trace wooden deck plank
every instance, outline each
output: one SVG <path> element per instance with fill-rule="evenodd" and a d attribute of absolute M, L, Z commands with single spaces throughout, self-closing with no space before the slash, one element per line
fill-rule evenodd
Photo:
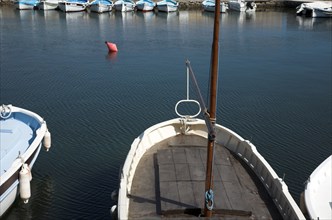
<path fill-rule="evenodd" d="M 194 147 L 182 146 L 169 146 L 164 143 L 151 148 L 143 157 L 138 165 L 134 178 L 130 197 L 129 214 L 129 219 L 171 219 L 178 217 L 177 219 L 185 219 L 194 217 L 193 212 L 197 214 L 197 210 L 202 210 L 204 205 L 206 151 L 206 147 L 192 146 Z M 280 216 L 271 199 L 263 197 L 261 191 L 265 190 L 257 180 L 252 180 L 253 176 L 244 169 L 239 161 L 226 149 L 218 145 L 215 151 L 214 169 L 213 171 L 214 179 L 213 188 L 215 196 L 214 208 L 216 213 L 213 219 L 260 219 L 260 218 L 271 219 L 280 217 Z M 252 213 L 251 218 L 247 213 Z M 188 214 L 188 210 L 193 213 Z"/>

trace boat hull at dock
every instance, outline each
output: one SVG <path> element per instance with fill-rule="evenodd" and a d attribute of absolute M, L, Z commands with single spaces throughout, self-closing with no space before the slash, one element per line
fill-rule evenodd
<path fill-rule="evenodd" d="M 20 182 L 21 173 L 25 164 L 28 168 L 29 172 L 30 172 L 40 152 L 42 141 L 45 140 L 45 134 L 50 142 L 50 137 L 47 129 L 46 123 L 40 116 L 33 112 L 10 105 L 6 106 L 0 106 L 1 112 L 0 124 L 1 130 L 0 134 L 1 162 L 0 195 L 0 217 L 4 214 L 14 202 L 19 192 L 18 187 L 25 183 Z M 47 147 L 50 147 L 50 143 L 47 140 Z M 28 198 L 24 198 L 24 202 L 28 202 Z M 19 191 L 26 193 L 26 191 L 22 191 L 21 187 Z M 30 186 L 29 183 L 25 186 Z M 30 187 L 28 191 L 30 192 Z"/>
<path fill-rule="evenodd" d="M 121 172 L 120 184 L 117 210 L 119 219 L 142 218 L 151 218 L 169 214 L 180 213 L 184 214 L 190 210 L 195 212 L 202 209 L 203 198 L 198 197 L 198 200 L 192 201 L 180 200 L 188 197 L 180 194 L 173 194 L 180 190 L 172 189 L 173 185 L 180 185 L 185 188 L 189 188 L 181 183 L 191 183 L 183 177 L 184 181 L 178 184 L 174 184 L 163 180 L 176 179 L 177 175 L 177 171 L 181 170 L 184 163 L 167 166 L 167 162 L 159 161 L 169 158 L 171 154 L 175 162 L 174 155 L 180 155 L 180 153 L 168 153 L 173 151 L 184 150 L 190 154 L 195 155 L 192 150 L 196 148 L 206 152 L 206 148 L 202 147 L 200 143 L 206 144 L 208 134 L 204 120 L 196 119 L 188 121 L 181 119 L 173 119 L 153 126 L 144 131 L 140 136 L 135 139 L 128 154 Z M 261 186 L 269 193 L 273 204 L 279 218 L 292 219 L 299 219 L 304 218 L 302 213 L 288 191 L 287 186 L 278 176 L 272 168 L 267 162 L 257 151 L 256 147 L 251 143 L 244 139 L 234 132 L 220 125 L 216 125 L 216 143 L 218 147 L 224 151 L 230 151 L 229 155 L 233 155 L 252 172 L 260 182 Z M 238 212 L 242 214 L 259 216 L 255 209 L 251 209 L 245 204 L 239 208 L 230 204 L 225 204 L 223 199 L 217 199 L 215 194 L 215 204 L 217 210 L 223 211 L 227 210 L 232 213 Z M 193 180 L 198 177 L 201 181 L 205 169 L 195 167 L 196 162 L 191 165 L 194 169 L 189 168 L 189 173 L 193 174 L 190 178 Z M 149 172 L 141 165 L 146 161 L 151 161 L 147 162 L 152 168 L 151 174 L 152 178 L 144 178 L 137 176 L 140 171 Z M 161 156 L 159 160 L 158 154 L 164 150 L 169 156 Z M 246 200 L 241 195 L 237 194 L 236 201 Z M 135 184 L 138 179 L 144 180 L 144 187 L 140 184 Z M 170 171 L 169 167 L 176 167 L 175 174 Z M 227 168 L 227 157 L 225 161 L 220 161 L 219 164 L 224 164 Z M 136 190 L 140 188 L 144 192 L 141 196 Z M 197 186 L 201 185 L 204 191 L 204 183 L 200 182 Z M 168 199 L 168 194 L 175 196 Z M 222 187 L 228 183 L 220 183 Z M 196 195 L 190 192 L 186 195 Z M 215 157 L 215 161 L 219 160 L 220 158 Z M 154 184 L 157 178 L 159 183 Z M 151 191 L 151 195 L 146 192 Z M 141 211 L 135 213 L 137 209 Z M 222 191 L 220 196 L 223 198 Z M 154 161 L 158 161 L 156 165 Z M 229 207 L 233 207 L 232 211 Z M 262 212 L 266 214 L 266 210 Z"/>
<path fill-rule="evenodd" d="M 60 10 L 64 12 L 75 12 L 82 11 L 86 10 L 87 4 L 86 2 L 78 1 L 63 1 L 58 3 L 59 5 Z"/>
<path fill-rule="evenodd" d="M 119 0 L 115 2 L 114 5 L 116 11 L 127 12 L 134 11 L 135 7 L 136 6 L 134 1 L 130 0 Z"/>
<path fill-rule="evenodd" d="M 113 2 L 112 1 L 104 0 L 99 0 L 92 2 L 89 6 L 89 7 L 91 11 L 99 13 L 108 12 L 112 11 L 113 6 Z"/>
<path fill-rule="evenodd" d="M 58 0 L 44 0 L 40 2 L 39 1 L 38 8 L 38 9 L 43 10 L 54 10 L 58 8 Z"/>

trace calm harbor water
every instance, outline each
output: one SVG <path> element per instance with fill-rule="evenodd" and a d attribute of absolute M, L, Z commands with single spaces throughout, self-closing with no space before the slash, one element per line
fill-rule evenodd
<path fill-rule="evenodd" d="M 153 13 L 113 13 L 99 14 L 83 12 L 65 14 L 60 11 L 19 11 L 10 6 L 1 6 L 0 11 L 1 24 L 0 83 L 1 104 L 11 104 L 37 112 L 47 121 L 52 137 L 52 147 L 50 152 L 41 152 L 33 169 L 32 197 L 26 206 L 18 199 L 3 219 L 110 219 L 109 210 L 114 203 L 111 198 L 111 192 L 117 188 L 119 171 L 134 138 L 150 125 L 175 117 L 174 106 L 178 100 L 186 97 L 185 82 L 185 59 L 190 60 L 204 95 L 207 90 L 206 81 L 208 77 L 213 24 L 213 15 L 199 11 L 182 11 L 173 14 Z M 253 142 L 281 178 L 284 174 L 290 191 L 297 203 L 306 180 L 315 167 L 332 153 L 332 108 L 331 104 L 332 82 L 332 20 L 295 17 L 295 10 L 288 12 L 257 12 L 253 14 L 228 13 L 221 16 L 220 71 L 217 121 Z M 105 40 L 117 43 L 118 54 L 109 54 L 105 45 Z"/>

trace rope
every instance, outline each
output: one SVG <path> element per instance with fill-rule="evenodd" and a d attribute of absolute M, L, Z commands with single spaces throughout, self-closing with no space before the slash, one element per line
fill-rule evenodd
<path fill-rule="evenodd" d="M 6 119 L 10 117 L 12 110 L 10 107 L 11 106 L 6 105 L 2 105 L 0 108 L 1 109 L 0 112 L 0 117 L 4 119 Z"/>
<path fill-rule="evenodd" d="M 214 194 L 212 190 L 213 189 L 208 189 L 210 190 L 206 191 L 205 196 L 205 203 L 206 207 L 208 210 L 212 210 L 213 209 L 214 201 Z"/>

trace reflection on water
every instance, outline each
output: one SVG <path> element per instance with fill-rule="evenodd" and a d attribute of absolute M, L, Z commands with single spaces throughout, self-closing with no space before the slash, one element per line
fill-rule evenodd
<path fill-rule="evenodd" d="M 45 21 L 49 21 L 57 19 L 59 19 L 62 14 L 63 13 L 59 13 L 59 11 L 53 10 L 40 10 L 39 9 L 38 14 L 40 14 L 40 16 L 44 17 Z"/>
<path fill-rule="evenodd" d="M 107 56 L 106 54 L 106 59 L 114 62 L 115 60 L 116 62 L 117 56 L 117 52 L 108 52 Z"/>
<path fill-rule="evenodd" d="M 318 29 L 331 29 L 332 25 L 332 19 L 326 18 L 314 18 L 301 16 L 297 16 L 296 19 L 297 23 L 298 21 L 299 29 L 309 30 Z"/>

